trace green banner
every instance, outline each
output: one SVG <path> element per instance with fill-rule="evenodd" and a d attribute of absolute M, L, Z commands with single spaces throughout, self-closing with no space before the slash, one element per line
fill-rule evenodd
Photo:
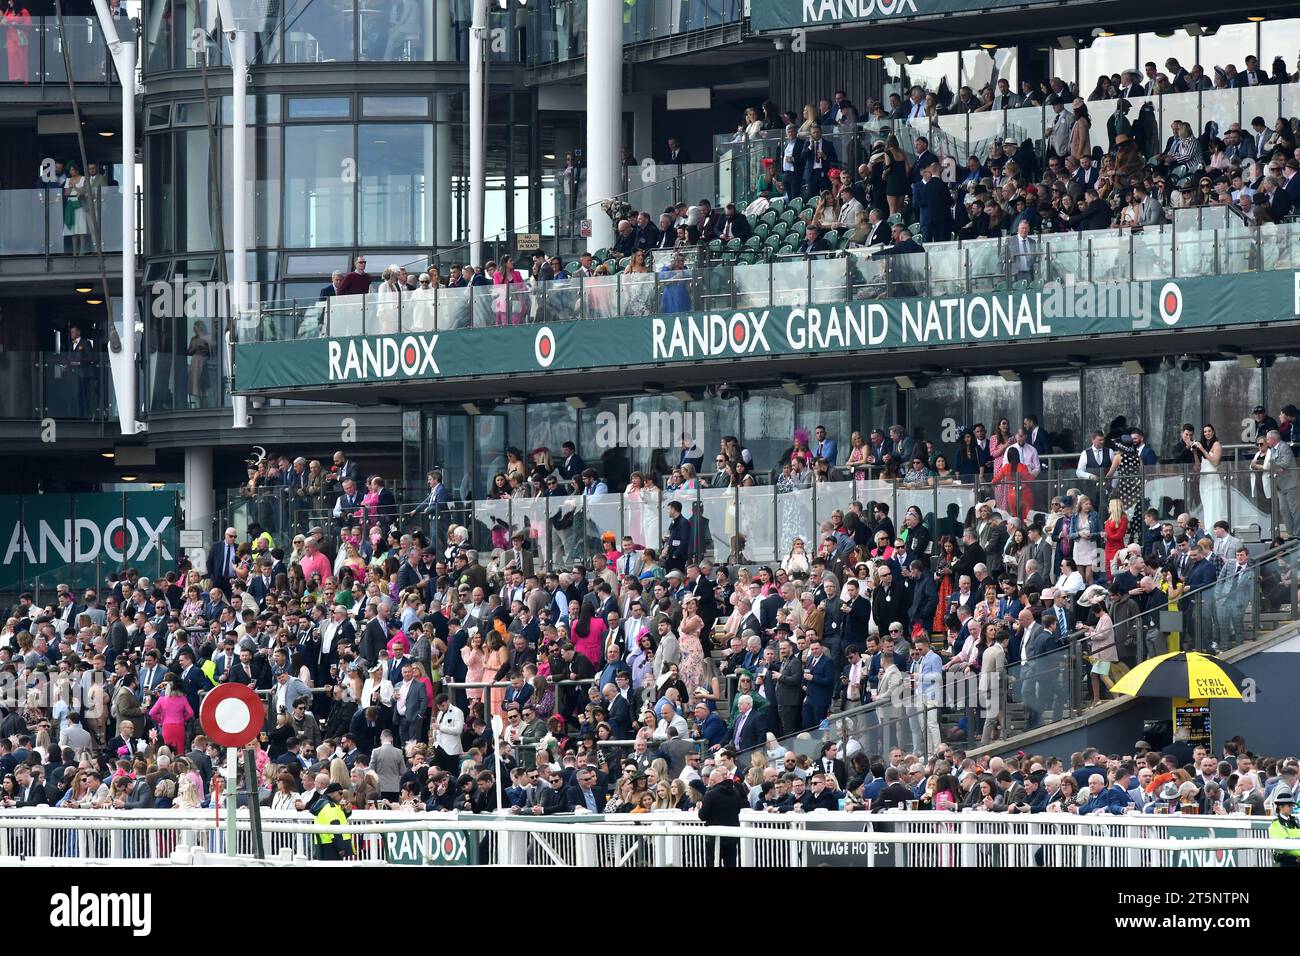
<path fill-rule="evenodd" d="M 178 550 L 178 526 L 175 493 L 142 491 L 118 494 L 108 493 L 19 495 L 0 495 L 0 531 L 4 548 L 0 569 L 0 590 L 53 589 L 62 582 L 75 589 L 100 586 L 108 574 L 132 566 L 151 579 L 175 567 Z"/>
<path fill-rule="evenodd" d="M 410 865 L 464 866 L 477 864 L 478 840 L 472 832 L 464 830 L 448 829 L 444 830 L 418 830 L 384 833 L 385 860 L 390 864 Z"/>
<path fill-rule="evenodd" d="M 725 312 L 619 318 L 423 333 L 239 344 L 236 349 L 235 383 L 238 392 L 257 392 L 297 386 L 329 386 L 384 381 L 437 380 L 629 366 L 657 366 L 765 356 L 838 353 L 859 354 L 895 349 L 914 350 L 951 345 L 977 345 L 1215 327 L 1293 320 L 1300 314 L 1300 274 L 1281 271 L 1154 282 L 1049 284 L 1024 290 L 942 298 L 863 300 L 805 306 L 749 307 Z M 899 371 L 912 367 L 902 358 Z"/>
<path fill-rule="evenodd" d="M 751 28 L 759 32 L 861 23 L 872 23 L 892 20 L 947 15 L 957 13 L 982 13 L 1002 7 L 1024 7 L 1026 0 L 751 0 Z"/>

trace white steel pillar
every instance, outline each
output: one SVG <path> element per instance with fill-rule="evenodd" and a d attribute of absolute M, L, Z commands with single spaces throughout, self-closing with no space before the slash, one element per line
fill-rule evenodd
<path fill-rule="evenodd" d="M 619 171 L 623 89 L 622 91 L 623 4 L 614 0 L 587 0 L 587 40 L 586 101 L 587 143 L 586 158 L 587 207 L 583 216 L 591 220 L 592 227 L 588 245 L 589 252 L 612 246 L 615 233 L 614 224 L 600 207 L 601 202 L 621 194 Z"/>

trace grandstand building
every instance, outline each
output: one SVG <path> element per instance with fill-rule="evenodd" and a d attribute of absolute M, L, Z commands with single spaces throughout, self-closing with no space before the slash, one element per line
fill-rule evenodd
<path fill-rule="evenodd" d="M 1181 423 L 1214 423 L 1227 447 L 1254 442 L 1257 404 L 1274 418 L 1300 394 L 1299 295 L 1288 197 L 1294 187 L 1300 22 L 1279 2 L 1233 13 L 1199 0 L 1171 12 L 1112 3 L 855 2 L 538 0 L 490 6 L 478 36 L 469 2 L 415 0 L 372 7 L 333 0 L 284 0 L 258 5 L 241 25 L 248 60 L 246 177 L 233 185 L 232 34 L 220 32 L 217 3 L 130 0 L 115 7 L 139 60 L 135 157 L 122 155 L 121 86 L 93 7 L 30 2 L 10 26 L 30 42 L 5 48 L 0 167 L 0 305 L 8 383 L 0 427 L 25 463 L 12 492 L 92 492 L 148 482 L 184 493 L 183 527 L 200 532 L 262 516 L 237 494 L 251 446 L 322 459 L 337 448 L 415 494 L 436 466 L 456 502 L 482 500 L 511 448 L 559 450 L 566 440 L 618 492 L 635 470 L 661 478 L 681 461 L 681 447 L 602 440 L 600 416 L 666 416 L 701 422 L 705 473 L 722 437 L 735 434 L 767 481 L 798 430 L 824 425 L 844 466 L 852 433 L 892 427 L 951 453 L 964 426 L 1034 415 L 1050 437 L 1044 454 L 1079 455 L 1091 431 L 1125 415 L 1164 459 L 1177 450 Z M 1067 223 L 1031 216 L 1030 243 L 1017 246 L 1014 199 L 993 225 L 969 216 L 976 183 L 1011 184 L 1028 210 L 1054 158 L 1082 190 L 1130 142 L 1162 188 L 1160 224 Z M 898 214 L 818 225 L 818 193 L 836 170 L 855 180 L 895 140 L 908 165 Z M 122 293 L 120 215 L 135 207 L 138 434 L 122 435 L 108 348 Z M 944 238 L 928 237 L 911 189 L 927 152 L 958 211 Z M 447 286 L 452 269 L 510 254 L 524 286 Z M 656 246 L 634 222 L 630 245 L 614 220 L 644 210 L 653 229 L 669 208 L 690 234 Z M 824 161 L 787 170 L 783 112 L 794 112 L 801 152 L 819 127 Z M 485 51 L 483 137 L 475 143 L 467 65 Z M 1088 169 L 1061 128 L 1082 100 L 1091 116 Z M 1266 539 L 1278 529 L 1244 487 L 1239 518 Z M 371 278 L 351 295 L 321 295 L 361 257 Z M 246 312 L 232 317 L 225 291 L 241 270 L 250 284 Z M 98 211 L 103 256 L 73 198 L 81 188 Z M 558 257 L 566 279 L 530 275 L 534 250 Z M 1233 170 L 1256 198 L 1276 171 L 1282 199 L 1242 203 Z M 1180 163 L 1173 122 L 1188 123 L 1200 158 Z M 407 292 L 384 291 L 380 274 L 390 263 L 407 268 Z M 76 114 L 94 172 L 69 189 L 66 173 L 82 163 Z M 1201 204 L 1198 184 L 1226 185 L 1229 202 Z M 232 261 L 237 217 L 246 226 L 247 261 Z M 123 166 L 135 160 L 137 195 L 122 195 Z M 915 246 L 871 242 L 908 226 Z M 421 289 L 415 278 L 437 267 L 444 286 Z M 729 204 L 744 224 L 716 228 Z"/>

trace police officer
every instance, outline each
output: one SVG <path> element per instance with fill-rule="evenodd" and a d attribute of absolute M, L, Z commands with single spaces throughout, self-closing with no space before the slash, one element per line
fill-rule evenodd
<path fill-rule="evenodd" d="M 1269 838 L 1276 840 L 1300 840 L 1300 819 L 1293 813 L 1295 800 L 1293 793 L 1284 786 L 1280 786 L 1274 795 L 1275 817 L 1269 827 Z M 1300 844 L 1296 850 L 1275 850 L 1273 854 L 1274 860 L 1280 867 L 1300 867 Z"/>
<path fill-rule="evenodd" d="M 328 829 L 345 825 L 350 814 L 350 808 L 342 803 L 343 787 L 337 783 L 331 783 L 309 808 L 313 814 L 316 824 L 326 829 L 314 836 L 317 849 L 317 860 L 342 860 L 353 857 L 352 834 Z"/>

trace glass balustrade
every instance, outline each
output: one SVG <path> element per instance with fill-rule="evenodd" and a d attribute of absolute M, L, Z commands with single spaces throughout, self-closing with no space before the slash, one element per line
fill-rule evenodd
<path fill-rule="evenodd" d="M 1179 217 L 1175 224 L 1132 232 L 1105 230 L 1042 236 L 1030 266 L 1009 255 L 1007 239 L 937 243 L 917 253 L 881 255 L 855 248 L 831 255 L 782 257 L 756 263 L 724 261 L 735 251 L 686 255 L 686 268 L 673 268 L 674 250 L 656 254 L 650 272 L 634 273 L 612 268 L 605 274 L 504 287 L 491 285 L 421 291 L 407 294 L 383 293 L 263 302 L 240 325 L 243 342 L 448 331 L 547 322 L 790 306 L 880 298 L 963 295 L 1021 288 L 1032 282 L 1125 282 L 1226 275 L 1292 268 L 1300 259 L 1294 248 L 1300 224 L 1286 223 L 1244 228 L 1234 214 L 1219 210 L 1181 210 L 1205 215 Z M 11 249 L 41 246 L 10 217 L 0 227 L 10 227 Z M 39 196 L 25 200 L 41 209 Z M 1228 225 L 1196 228 L 1202 222 Z M 702 263 L 706 255 L 715 256 L 713 264 Z M 30 208 L 19 201 L 8 208 Z"/>
<path fill-rule="evenodd" d="M 121 252 L 122 193 L 117 186 L 94 187 L 74 205 L 59 185 L 51 184 L 48 188 L 0 190 L 0 255 L 22 256 L 87 255 L 95 253 L 94 230 L 96 218 L 105 253 Z"/>

